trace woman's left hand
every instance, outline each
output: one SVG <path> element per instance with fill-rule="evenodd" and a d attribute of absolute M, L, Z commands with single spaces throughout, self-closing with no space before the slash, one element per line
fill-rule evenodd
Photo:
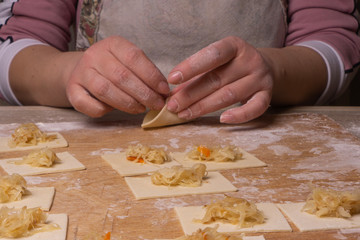
<path fill-rule="evenodd" d="M 193 119 L 208 113 L 216 111 L 236 103 L 242 103 L 241 106 L 232 108 L 227 110 L 221 114 L 220 121 L 224 123 L 230 123 L 232 124 L 246 122 L 258 117 L 266 111 L 271 101 L 273 85 L 273 76 L 268 59 L 264 58 L 257 49 L 243 40 L 237 37 L 227 37 L 208 46 L 193 55 L 176 66 L 170 73 L 168 77 L 168 82 L 174 84 L 179 84 L 171 93 L 167 106 L 169 111 L 177 113 L 180 118 L 189 119 Z"/>

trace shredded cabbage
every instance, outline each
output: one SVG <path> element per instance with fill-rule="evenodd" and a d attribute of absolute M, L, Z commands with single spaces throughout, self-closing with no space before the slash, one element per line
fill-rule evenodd
<path fill-rule="evenodd" d="M 21 165 L 26 164 L 35 167 L 46 167 L 48 168 L 52 166 L 55 162 L 60 161 L 55 152 L 48 148 L 41 148 L 43 149 L 33 151 L 26 156 L 24 156 L 22 160 L 16 160 L 11 162 L 18 165 Z"/>
<path fill-rule="evenodd" d="M 237 198 L 226 196 L 223 200 L 213 201 L 211 204 L 203 206 L 206 208 L 206 213 L 202 219 L 196 219 L 194 220 L 206 224 L 217 222 L 229 223 L 230 224 L 237 225 L 242 228 L 243 227 L 251 227 L 255 225 L 264 223 L 264 217 L 262 211 L 258 210 L 256 205 L 246 200 L 241 198 Z"/>
<path fill-rule="evenodd" d="M 360 191 L 355 191 L 351 192 L 347 191 L 337 191 L 330 189 L 317 188 L 313 188 L 312 192 L 309 196 L 302 210 L 311 214 L 313 214 L 319 217 L 330 217 L 349 218 L 353 215 L 360 212 Z"/>
<path fill-rule="evenodd" d="M 238 160 L 242 158 L 242 153 L 236 147 L 232 146 L 209 148 L 205 146 L 200 145 L 193 148 L 187 155 L 188 158 L 192 160 L 201 161 L 206 161 L 225 162 L 229 162 Z"/>
<path fill-rule="evenodd" d="M 178 185 L 192 187 L 197 187 L 201 185 L 203 177 L 206 175 L 206 165 L 200 163 L 194 165 L 190 168 L 179 166 L 174 166 L 170 168 L 162 168 L 155 172 L 151 176 L 151 180 L 153 184 L 157 185 L 176 186 Z"/>
<path fill-rule="evenodd" d="M 17 174 L 13 174 L 6 176 L 0 177 L 0 203 L 3 203 L 16 201 L 21 200 L 21 199 L 23 195 L 26 191 L 27 185 L 26 181 L 21 175 Z"/>
<path fill-rule="evenodd" d="M 50 231 L 55 230 L 61 228 L 56 224 L 52 224 L 46 223 L 47 218 L 47 214 L 43 212 L 40 208 L 30 208 L 24 207 L 20 209 L 2 207 L 0 210 L 0 237 L 9 238 L 16 238 L 30 236 L 40 232 Z"/>
<path fill-rule="evenodd" d="M 129 146 L 127 150 L 126 151 L 126 156 L 127 160 L 132 161 L 139 163 L 146 163 L 163 164 L 164 162 L 169 161 L 169 157 L 168 156 L 163 149 L 159 149 L 147 147 L 148 146 L 143 146 L 139 144 L 140 145 L 133 146 Z"/>
<path fill-rule="evenodd" d="M 217 228 L 212 228 L 208 227 L 204 229 L 199 229 L 191 235 L 187 235 L 174 239 L 177 240 L 241 240 L 244 238 L 241 236 L 230 235 L 223 233 L 221 233 L 217 232 Z"/>
<path fill-rule="evenodd" d="M 7 144 L 11 147 L 21 146 L 19 147 L 26 146 L 31 146 L 36 145 L 41 142 L 48 142 L 53 140 L 56 139 L 56 135 L 49 135 L 43 132 L 33 123 L 26 123 L 28 124 L 23 124 L 14 130 L 14 132 L 11 137 L 11 138 Z"/>

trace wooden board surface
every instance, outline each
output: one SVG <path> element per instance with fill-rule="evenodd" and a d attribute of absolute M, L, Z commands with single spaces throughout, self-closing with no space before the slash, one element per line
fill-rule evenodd
<path fill-rule="evenodd" d="M 218 118 L 208 117 L 183 125 L 151 130 L 144 130 L 139 127 L 143 119 L 119 122 L 65 122 L 37 123 L 43 131 L 58 131 L 69 141 L 69 146 L 66 150 L 70 152 L 88 168 L 86 170 L 68 173 L 57 173 L 38 176 L 26 177 L 29 186 L 54 186 L 57 190 L 51 213 L 65 213 L 69 215 L 68 240 L 86 240 L 97 234 L 112 231 L 112 240 L 129 239 L 169 239 L 182 236 L 182 230 L 173 208 L 177 206 L 200 205 L 208 203 L 211 199 L 224 197 L 220 194 L 189 196 L 143 200 L 136 200 L 122 177 L 100 158 L 102 154 L 124 151 L 129 145 L 139 143 L 152 146 L 165 147 L 167 151 L 183 151 L 197 144 L 225 145 L 229 144 L 236 145 L 246 150 L 268 164 L 268 166 L 259 168 L 221 171 L 239 190 L 229 196 L 242 197 L 254 202 L 269 202 L 280 203 L 304 201 L 309 193 L 309 183 L 341 190 L 360 189 L 360 141 L 332 120 L 324 115 L 300 113 L 301 114 L 290 114 L 267 115 L 253 122 L 235 126 L 218 124 Z M 318 239 L 356 239 L 360 234 L 360 229 L 300 233 L 293 225 L 294 233 L 264 233 L 265 239 Z M 6 136 L 11 134 L 16 125 L 12 124 L 0 124 L 0 136 Z M 0 159 L 24 156 L 25 152 L 0 153 Z M 1 176 L 6 173 L 0 169 Z M 65 149 L 54 150 L 60 152 Z"/>

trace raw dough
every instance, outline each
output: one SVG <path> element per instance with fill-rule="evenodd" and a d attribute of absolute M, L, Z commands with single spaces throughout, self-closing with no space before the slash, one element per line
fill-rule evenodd
<path fill-rule="evenodd" d="M 243 155 L 241 160 L 238 160 L 234 162 L 217 162 L 211 161 L 213 162 L 205 161 L 198 161 L 189 159 L 186 157 L 187 153 L 188 152 L 171 152 L 169 153 L 170 157 L 180 163 L 184 166 L 188 167 L 191 166 L 196 163 L 203 163 L 207 166 L 207 170 L 210 171 L 218 170 L 233 169 L 246 168 L 267 166 L 267 164 L 263 162 L 254 156 L 242 149 L 238 148 L 239 150 Z"/>
<path fill-rule="evenodd" d="M 0 166 L 9 174 L 17 173 L 23 176 L 36 175 L 49 173 L 62 172 L 70 171 L 81 170 L 85 169 L 85 166 L 81 163 L 68 152 L 57 153 L 58 158 L 59 156 L 60 161 L 59 163 L 55 163 L 52 167 L 48 168 L 40 167 L 32 167 L 28 165 L 17 165 L 9 162 L 16 160 L 20 160 L 23 158 L 4 159 L 0 161 Z"/>
<path fill-rule="evenodd" d="M 207 176 L 200 187 L 185 187 L 179 186 L 173 187 L 163 186 L 159 186 L 152 184 L 150 176 L 142 177 L 125 177 L 125 180 L 135 196 L 136 200 L 142 199 L 146 199 L 162 197 L 168 197 L 188 195 L 201 194 L 221 193 L 237 191 L 237 188 L 230 183 L 224 176 L 217 172 L 209 172 Z"/>
<path fill-rule="evenodd" d="M 101 156 L 106 162 L 110 164 L 112 168 L 118 172 L 121 176 L 131 176 L 144 174 L 149 173 L 156 171 L 160 168 L 167 167 L 171 167 L 177 165 L 181 165 L 177 162 L 172 160 L 164 163 L 162 164 L 153 164 L 145 163 L 147 164 L 137 163 L 133 162 L 126 159 L 126 155 L 125 151 L 120 153 L 112 154 L 106 154 Z"/>
<path fill-rule="evenodd" d="M 68 147 L 68 143 L 65 139 L 60 133 L 54 132 L 52 133 L 48 133 L 49 135 L 54 134 L 58 137 L 55 140 L 48 142 L 39 143 L 38 145 L 30 146 L 17 147 L 11 148 L 8 146 L 8 142 L 10 138 L 11 137 L 0 137 L 0 152 L 4 152 L 21 151 L 27 150 L 40 149 L 45 147 L 52 148 Z"/>
<path fill-rule="evenodd" d="M 32 208 L 39 207 L 44 211 L 49 211 L 52 205 L 55 193 L 55 188 L 53 187 L 29 187 L 24 195 L 23 195 L 21 200 L 17 201 L 10 202 L 4 203 L 0 203 L 0 208 L 4 206 L 8 207 L 9 208 L 15 207 L 16 208 L 20 208 L 24 206 L 27 206 L 27 208 Z"/>
<path fill-rule="evenodd" d="M 278 204 L 278 206 L 284 213 L 295 225 L 301 232 L 307 231 L 322 230 L 338 229 L 349 228 L 356 228 L 360 227 L 360 214 L 353 215 L 351 218 L 347 218 L 323 217 L 321 218 L 311 214 L 301 211 L 302 207 L 304 206 L 305 202 L 299 202 L 301 203 Z"/>
<path fill-rule="evenodd" d="M 51 223 L 55 223 L 59 225 L 61 229 L 53 230 L 55 231 L 41 232 L 36 234 L 28 237 L 18 238 L 15 239 L 18 240 L 66 240 L 68 221 L 68 216 L 65 214 L 49 214 L 48 217 L 47 221 Z M 14 238 L 1 238 L 1 240 L 14 240 Z"/>
<path fill-rule="evenodd" d="M 187 122 L 191 121 L 190 120 L 182 119 L 179 118 L 178 115 L 167 110 L 167 105 L 165 105 L 162 109 L 161 111 L 150 110 L 145 116 L 143 122 L 141 126 L 143 128 L 150 128 L 161 127 L 166 126 L 179 124 Z"/>
<path fill-rule="evenodd" d="M 256 207 L 264 213 L 265 223 L 257 225 L 247 228 L 240 228 L 236 225 L 231 224 L 227 224 L 219 222 L 208 224 L 204 224 L 192 221 L 195 219 L 199 219 L 203 217 L 206 210 L 201 206 L 175 207 L 175 210 L 178 216 L 183 230 L 185 234 L 190 234 L 199 229 L 203 229 L 207 227 L 213 227 L 219 224 L 218 232 L 236 233 L 239 232 L 291 232 L 292 230 L 290 226 L 285 218 L 275 204 L 271 203 L 258 203 Z"/>

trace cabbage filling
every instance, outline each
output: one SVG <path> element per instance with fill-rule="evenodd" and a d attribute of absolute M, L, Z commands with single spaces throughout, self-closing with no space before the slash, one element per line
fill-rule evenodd
<path fill-rule="evenodd" d="M 201 185 L 203 179 L 206 174 L 206 165 L 199 163 L 190 168 L 179 166 L 174 166 L 170 168 L 162 168 L 155 172 L 151 176 L 151 180 L 153 184 L 157 185 L 174 186 L 178 186 L 197 187 Z"/>

